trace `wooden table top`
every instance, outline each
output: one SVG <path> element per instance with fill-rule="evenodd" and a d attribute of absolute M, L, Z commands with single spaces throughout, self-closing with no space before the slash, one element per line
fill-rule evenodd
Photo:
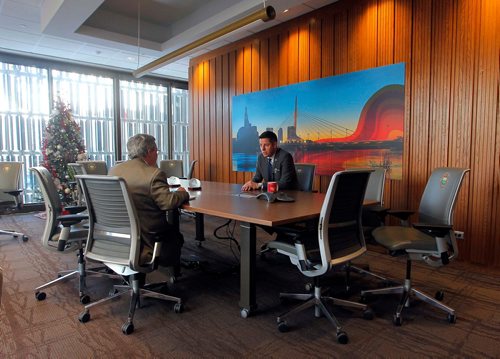
<path fill-rule="evenodd" d="M 202 189 L 198 191 L 189 191 L 192 197 L 197 197 L 181 207 L 189 211 L 256 224 L 268 226 L 276 226 L 318 217 L 320 213 L 325 195 L 324 193 L 315 193 L 296 191 L 283 191 L 295 199 L 295 202 L 280 202 L 278 201 L 270 203 L 264 200 L 239 196 L 241 192 L 241 184 L 234 184 L 204 181 L 202 184 Z M 251 191 L 244 194 L 257 195 L 261 191 Z"/>

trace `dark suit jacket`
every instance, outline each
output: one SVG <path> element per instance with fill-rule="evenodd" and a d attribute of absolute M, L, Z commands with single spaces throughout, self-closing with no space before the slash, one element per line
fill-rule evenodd
<path fill-rule="evenodd" d="M 280 148 L 278 148 L 274 158 L 273 165 L 274 181 L 278 182 L 279 189 L 298 189 L 298 182 L 293 159 L 290 153 Z M 256 167 L 256 172 L 252 180 L 254 182 L 259 183 L 266 179 L 267 183 L 267 172 L 268 160 L 261 154 L 259 154 Z"/>
<path fill-rule="evenodd" d="M 177 263 L 167 263 L 171 259 L 175 261 L 180 254 L 180 250 L 182 239 L 178 233 L 173 233 L 167 221 L 166 211 L 177 208 L 189 200 L 189 196 L 188 192 L 171 192 L 167 182 L 166 174 L 157 167 L 152 167 L 148 165 L 140 159 L 136 158 L 119 164 L 109 170 L 109 175 L 118 176 L 124 178 L 127 183 L 127 187 L 132 195 L 140 222 L 142 247 L 141 260 L 146 260 L 152 255 L 154 246 L 154 239 L 158 238 L 162 239 L 162 248 L 160 256 L 160 264 L 165 265 L 172 265 Z"/>

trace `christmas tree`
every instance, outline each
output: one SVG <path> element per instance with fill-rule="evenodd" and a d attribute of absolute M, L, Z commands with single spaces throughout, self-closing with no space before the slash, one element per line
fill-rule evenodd
<path fill-rule="evenodd" d="M 68 171 L 68 163 L 73 163 L 82 158 L 86 158 L 84 145 L 79 126 L 74 120 L 71 113 L 71 109 L 59 98 L 55 101 L 55 105 L 45 130 L 42 144 L 43 166 L 48 169 L 54 178 L 54 182 L 57 188 L 63 203 L 71 203 L 73 199 L 73 188 L 69 182 L 73 179 L 73 175 Z"/>

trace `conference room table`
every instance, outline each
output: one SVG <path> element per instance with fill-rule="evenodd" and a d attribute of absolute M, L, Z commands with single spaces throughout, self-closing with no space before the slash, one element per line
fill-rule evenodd
<path fill-rule="evenodd" d="M 254 198 L 261 191 L 254 191 L 241 193 L 241 185 L 225 183 L 204 181 L 200 190 L 189 190 L 191 198 L 189 202 L 182 206 L 182 209 L 195 213 L 197 220 L 197 240 L 203 239 L 203 215 L 210 215 L 222 218 L 235 220 L 239 222 L 240 230 L 240 300 L 239 304 L 241 317 L 245 318 L 257 309 L 256 296 L 256 225 L 273 227 L 319 217 L 325 194 L 296 191 L 283 191 L 296 200 L 292 202 L 270 202 Z M 174 224 L 178 225 L 178 219 L 173 218 Z"/>

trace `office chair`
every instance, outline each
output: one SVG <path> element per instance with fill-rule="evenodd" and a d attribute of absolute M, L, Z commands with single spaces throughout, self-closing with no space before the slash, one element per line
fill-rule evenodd
<path fill-rule="evenodd" d="M 142 296 L 150 297 L 175 302 L 174 309 L 176 313 L 182 312 L 183 306 L 180 298 L 167 295 L 152 290 L 152 285 L 141 285 L 141 277 L 157 269 L 161 246 L 161 242 L 155 242 L 153 258 L 146 260 L 141 258 L 141 236 L 139 220 L 131 195 L 123 178 L 112 176 L 94 176 L 85 175 L 77 177 L 87 202 L 89 217 L 89 234 L 85 252 L 86 257 L 102 263 L 120 275 L 129 276 L 129 285 L 114 286 L 116 291 L 110 296 L 85 306 L 84 310 L 79 316 L 80 322 L 84 323 L 90 320 L 90 314 L 89 309 L 123 295 L 131 295 L 131 300 L 127 322 L 122 325 L 122 332 L 128 335 L 134 331 L 133 319 L 136 307 L 139 303 Z"/>
<path fill-rule="evenodd" d="M 383 199 L 386 175 L 386 169 L 382 167 L 376 167 L 372 169 L 367 186 L 364 199 L 365 202 L 375 202 L 374 204 L 368 205 L 364 205 L 362 211 L 362 221 L 365 240 L 368 238 L 372 238 L 372 230 L 384 224 L 385 216 L 388 210 L 384 205 Z M 358 273 L 372 276 L 386 283 L 391 283 L 388 279 L 378 274 L 374 273 L 369 270 L 369 266 L 366 266 L 366 269 L 348 262 L 346 266 L 346 290 L 350 291 L 350 272 L 353 271 Z"/>
<path fill-rule="evenodd" d="M 88 230 L 81 223 L 86 220 L 89 216 L 79 213 L 86 209 L 86 207 L 78 206 L 62 207 L 61 201 L 50 172 L 44 167 L 34 167 L 29 169 L 34 173 L 43 196 L 45 207 L 46 219 L 45 226 L 41 240 L 44 247 L 51 249 L 57 249 L 58 251 L 73 250 L 75 244 L 78 250 L 78 268 L 71 270 L 67 270 L 58 272 L 58 278 L 35 288 L 35 296 L 37 300 L 45 300 L 46 294 L 42 290 L 53 286 L 76 275 L 79 279 L 79 292 L 80 302 L 83 304 L 90 302 L 90 297 L 84 291 L 86 287 L 85 279 L 88 274 L 110 276 L 105 273 L 100 272 L 101 268 L 87 269 L 83 251 L 84 244 L 88 234 Z M 63 209 L 71 214 L 62 215 Z"/>
<path fill-rule="evenodd" d="M 2 209 L 6 209 L 10 211 L 19 209 L 22 203 L 20 196 L 22 189 L 20 189 L 20 182 L 22 166 L 22 162 L 0 162 L 0 205 Z M 29 238 L 25 234 L 12 230 L 0 229 L 0 235 L 8 235 L 14 238 L 21 238 L 25 243 Z"/>
<path fill-rule="evenodd" d="M 75 181 L 70 183 L 72 186 L 76 186 L 77 190 L 77 195 L 76 202 L 78 206 L 85 206 L 83 195 L 75 177 Z M 83 166 L 81 164 L 77 163 L 68 163 L 68 168 L 70 168 L 73 172 L 74 176 L 84 174 Z"/>
<path fill-rule="evenodd" d="M 390 254 L 395 255 L 402 254 L 407 257 L 406 274 L 404 284 L 392 287 L 361 291 L 362 300 L 366 300 L 369 295 L 398 294 L 402 295 L 393 317 L 393 323 L 397 326 L 402 325 L 402 312 L 404 308 L 409 307 L 411 298 L 415 297 L 448 313 L 447 317 L 448 323 L 456 323 L 456 316 L 454 310 L 440 302 L 444 296 L 443 292 L 439 291 L 432 297 L 412 287 L 411 274 L 411 265 L 413 260 L 419 260 L 431 266 L 436 267 L 446 265 L 459 254 L 453 227 L 453 214 L 457 195 L 464 177 L 470 169 L 454 168 L 436 168 L 432 173 L 427 183 L 419 205 L 418 214 L 419 223 L 413 223 L 413 227 L 401 226 L 386 226 L 377 228 L 372 232 L 376 242 L 388 249 Z M 388 212 L 397 216 L 406 222 L 412 212 L 408 211 L 393 211 Z"/>
<path fill-rule="evenodd" d="M 298 190 L 306 192 L 312 192 L 316 165 L 314 164 L 300 163 L 296 163 L 295 166 L 299 187 Z"/>
<path fill-rule="evenodd" d="M 373 315 L 370 309 L 364 304 L 323 296 L 320 280 L 332 267 L 341 265 L 366 253 L 366 246 L 363 234 L 361 219 L 363 200 L 370 172 L 366 170 L 357 171 L 343 171 L 335 173 L 330 182 L 322 207 L 318 227 L 313 231 L 307 230 L 301 233 L 292 233 L 295 243 L 284 241 L 276 240 L 271 243 L 278 253 L 286 255 L 304 276 L 312 277 L 314 281 L 314 293 L 298 294 L 281 293 L 279 298 L 291 298 L 305 301 L 306 302 L 277 318 L 278 328 L 281 332 L 285 332 L 289 329 L 286 318 L 307 308 L 314 306 L 316 318 L 325 315 L 336 329 L 337 341 L 345 345 L 348 341 L 348 336 L 342 329 L 336 318 L 327 310 L 325 303 L 330 302 L 335 305 L 346 306 L 363 310 L 363 318 L 372 319 Z"/>
<path fill-rule="evenodd" d="M 192 160 L 194 161 L 191 161 L 190 167 L 186 179 L 190 179 L 193 178 L 194 171 L 195 167 L 195 164 L 199 161 L 195 160 Z"/>
<path fill-rule="evenodd" d="M 299 185 L 298 190 L 312 193 L 316 164 L 301 163 L 295 163 L 295 169 L 297 174 L 298 184 Z M 285 240 L 284 236 L 286 236 L 291 232 L 303 231 L 307 227 L 312 228 L 316 226 L 317 222 L 316 220 L 302 222 L 286 225 L 273 227 L 273 231 L 278 232 L 277 239 Z M 265 253 L 266 253 L 273 249 L 272 246 L 268 246 L 270 242 L 262 245 L 260 249 L 260 255 L 262 259 L 265 259 Z M 290 239 L 292 243 L 294 239 Z"/>
<path fill-rule="evenodd" d="M 175 177 L 182 178 L 183 176 L 183 164 L 182 160 L 162 160 L 161 159 L 159 168 L 163 171 L 165 172 L 167 177 Z"/>
<path fill-rule="evenodd" d="M 83 174 L 94 175 L 107 175 L 108 171 L 107 164 L 105 161 L 96 160 L 94 161 L 77 161 L 76 163 L 80 164 L 81 165 L 83 170 Z"/>

